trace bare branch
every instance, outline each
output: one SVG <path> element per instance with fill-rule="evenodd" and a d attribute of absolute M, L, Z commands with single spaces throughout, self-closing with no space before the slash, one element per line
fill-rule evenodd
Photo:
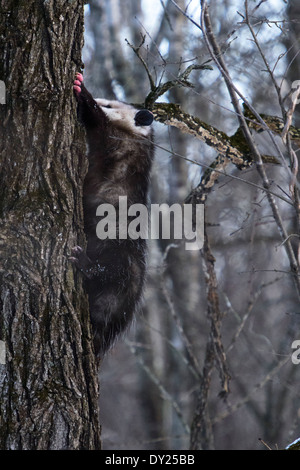
<path fill-rule="evenodd" d="M 237 138 L 237 133 L 230 137 L 227 134 L 208 124 L 196 117 L 184 112 L 178 105 L 167 103 L 157 103 L 151 108 L 155 117 L 159 122 L 176 127 L 185 133 L 187 133 L 201 140 L 213 148 L 231 161 L 236 166 L 240 169 L 247 168 L 252 165 L 253 161 L 251 151 L 243 137 L 240 139 Z M 265 155 L 261 157 L 265 162 L 277 164 L 278 160 L 274 157 Z"/>
<path fill-rule="evenodd" d="M 220 394 L 221 397 L 226 398 L 229 392 L 229 388 L 230 376 L 226 358 L 226 356 L 221 337 L 221 327 L 222 313 L 219 306 L 218 283 L 214 267 L 215 260 L 210 248 L 210 246 L 207 234 L 205 234 L 204 246 L 202 252 L 207 285 L 207 294 L 208 316 L 210 323 L 210 338 L 214 351 L 214 357 L 220 377 L 222 385 L 222 390 Z"/>
<path fill-rule="evenodd" d="M 126 39 L 127 43 L 137 56 L 141 62 L 145 69 L 150 83 L 150 92 L 145 100 L 145 107 L 150 109 L 158 98 L 167 92 L 171 89 L 175 87 L 185 87 L 192 88 L 195 86 L 189 80 L 189 76 L 193 70 L 212 70 L 212 67 L 206 63 L 200 64 L 193 64 L 189 65 L 186 69 L 173 80 L 168 81 L 163 83 L 159 85 L 156 85 L 155 80 L 152 75 L 146 62 L 142 56 L 140 51 L 145 42 L 146 35 L 143 35 L 141 43 L 137 47 L 133 45 Z"/>

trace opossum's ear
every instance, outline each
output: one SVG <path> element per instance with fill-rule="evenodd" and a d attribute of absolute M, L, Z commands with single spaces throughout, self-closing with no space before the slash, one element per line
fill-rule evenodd
<path fill-rule="evenodd" d="M 143 110 L 138 111 L 135 116 L 135 122 L 136 126 L 150 126 L 152 123 L 154 118 L 152 112 L 148 111 L 150 110 L 143 109 Z"/>

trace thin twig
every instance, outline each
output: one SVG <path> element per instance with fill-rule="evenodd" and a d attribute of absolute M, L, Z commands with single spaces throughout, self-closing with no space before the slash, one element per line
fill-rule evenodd
<path fill-rule="evenodd" d="M 139 59 L 142 63 L 146 71 L 150 83 L 150 87 L 153 92 L 156 88 L 156 86 L 151 73 L 149 69 L 147 64 L 143 58 L 140 53 L 140 50 L 143 45 L 145 41 L 145 40 L 146 35 L 142 36 L 142 40 L 139 46 L 136 47 L 134 46 L 126 39 L 125 40 L 129 46 L 135 53 Z"/>
<path fill-rule="evenodd" d="M 137 360 L 150 379 L 157 387 L 161 394 L 162 398 L 170 402 L 183 426 L 184 430 L 188 435 L 190 433 L 190 429 L 187 423 L 185 422 L 178 403 L 174 399 L 165 388 L 161 382 L 158 378 L 150 369 L 145 363 L 141 356 L 137 353 L 136 348 L 133 343 L 125 339 L 125 342 L 131 351 L 135 356 Z"/>
<path fill-rule="evenodd" d="M 194 368 L 187 357 L 186 357 L 184 353 L 177 348 L 170 339 L 169 339 L 159 330 L 151 325 L 144 319 L 141 321 L 143 321 L 147 328 L 159 335 L 162 339 L 170 348 L 173 352 L 173 353 L 177 355 L 187 368 L 188 368 L 195 379 L 199 380 L 199 373 Z"/>
<path fill-rule="evenodd" d="M 181 8 L 174 0 L 171 0 L 172 3 L 176 8 L 178 10 L 191 22 L 199 29 L 201 30 L 201 26 L 195 21 L 183 10 Z"/>
<path fill-rule="evenodd" d="M 180 318 L 176 311 L 174 304 L 171 298 L 168 290 L 166 284 L 165 270 L 163 270 L 161 276 L 162 290 L 168 305 L 170 312 L 175 323 L 176 327 L 184 345 L 191 365 L 195 373 L 200 381 L 202 380 L 199 363 L 193 351 L 191 343 L 186 335 Z"/>
<path fill-rule="evenodd" d="M 223 420 L 239 409 L 251 400 L 253 395 L 265 386 L 279 371 L 279 370 L 291 360 L 289 355 L 283 359 L 278 363 L 274 367 L 264 378 L 264 379 L 251 390 L 248 395 L 238 402 L 233 405 L 229 406 L 225 412 L 213 418 L 212 423 L 215 424 Z"/>
<path fill-rule="evenodd" d="M 232 349 L 234 345 L 241 333 L 245 325 L 245 324 L 251 313 L 264 288 L 265 288 L 282 279 L 278 278 L 277 278 L 267 283 L 262 284 L 259 289 L 255 290 L 250 297 L 250 301 L 247 310 L 240 321 L 240 323 L 229 345 L 226 350 L 226 354 L 228 354 L 231 349 Z"/>

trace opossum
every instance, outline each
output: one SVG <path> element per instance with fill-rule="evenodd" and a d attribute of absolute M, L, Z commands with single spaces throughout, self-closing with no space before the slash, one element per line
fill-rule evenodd
<path fill-rule="evenodd" d="M 115 207 L 118 224 L 119 206 L 119 196 L 126 196 L 128 206 L 139 203 L 147 206 L 151 166 L 154 155 L 153 136 L 153 114 L 144 108 L 140 110 L 126 103 L 101 99 L 94 99 L 84 86 L 82 74 L 77 72 L 73 87 L 78 104 L 78 116 L 86 131 L 89 167 L 84 183 L 83 194 L 84 226 L 87 239 L 87 253 L 79 246 L 74 247 L 70 258 L 83 274 L 88 295 L 93 333 L 95 356 L 102 358 L 114 343 L 119 334 L 123 332 L 131 322 L 142 297 L 146 268 L 146 242 L 144 238 L 131 239 L 107 238 L 103 240 L 99 239 L 96 232 L 96 225 L 102 217 L 96 216 L 96 210 L 102 204 L 110 204 Z"/>

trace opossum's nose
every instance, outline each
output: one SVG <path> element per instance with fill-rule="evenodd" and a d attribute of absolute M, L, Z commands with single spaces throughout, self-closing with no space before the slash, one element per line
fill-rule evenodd
<path fill-rule="evenodd" d="M 154 119 L 152 112 L 148 110 L 144 109 L 143 109 L 139 111 L 138 111 L 135 116 L 135 122 L 136 126 L 150 126 L 152 123 Z"/>

